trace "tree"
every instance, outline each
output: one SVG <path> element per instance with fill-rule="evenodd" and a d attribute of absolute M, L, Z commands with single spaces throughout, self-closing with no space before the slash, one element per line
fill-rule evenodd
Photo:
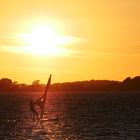
<path fill-rule="evenodd" d="M 32 83 L 32 85 L 40 85 L 40 80 L 34 80 Z"/>
<path fill-rule="evenodd" d="M 7 78 L 2 78 L 0 81 L 0 87 L 1 91 L 10 91 L 10 90 L 12 87 L 12 80 Z"/>
<path fill-rule="evenodd" d="M 129 77 L 127 77 L 127 78 L 123 80 L 123 83 L 127 84 L 131 82 L 131 78 Z"/>

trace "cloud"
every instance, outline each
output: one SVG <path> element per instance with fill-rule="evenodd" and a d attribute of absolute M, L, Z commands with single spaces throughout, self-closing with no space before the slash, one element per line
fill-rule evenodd
<path fill-rule="evenodd" d="M 33 53 L 32 54 L 30 47 L 31 46 L 27 46 L 28 44 L 24 42 L 23 38 L 21 38 L 21 34 L 6 34 L 8 35 L 4 34 L 6 35 L 1 35 L 0 38 L 0 51 L 3 52 L 15 53 L 27 55 L 37 55 Z M 85 41 L 87 40 L 81 38 L 69 36 L 61 36 L 63 37 L 59 37 L 59 41 L 60 45 L 58 43 L 58 49 L 60 46 L 61 50 L 59 50 L 64 52 L 56 55 L 55 53 L 56 56 L 69 56 L 73 54 L 77 54 L 79 52 L 72 47 L 71 49 L 69 46 L 73 46 L 75 43 L 75 45 Z M 34 47 L 35 46 L 32 46 L 32 50 Z M 42 49 L 41 46 L 40 49 Z"/>

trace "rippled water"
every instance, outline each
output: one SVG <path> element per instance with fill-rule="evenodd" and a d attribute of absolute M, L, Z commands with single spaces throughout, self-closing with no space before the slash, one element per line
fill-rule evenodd
<path fill-rule="evenodd" d="M 116 93 L 56 93 L 58 92 L 53 93 L 49 92 L 48 96 L 45 111 L 44 117 L 46 121 L 37 122 L 32 120 L 32 114 L 29 108 L 29 103 L 30 99 L 37 99 L 42 94 L 38 93 L 10 93 L 0 94 L 0 140 L 44 140 L 48 139 L 55 140 L 136 140 L 140 139 L 140 93 L 122 93 L 124 92 Z"/>

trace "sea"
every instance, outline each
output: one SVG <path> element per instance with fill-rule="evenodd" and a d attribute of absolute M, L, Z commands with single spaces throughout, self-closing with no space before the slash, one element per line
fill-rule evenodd
<path fill-rule="evenodd" d="M 0 93 L 0 140 L 140 140 L 140 92 L 134 92 L 118 91 L 116 92 L 49 92 L 47 96 L 47 101 L 45 105 L 44 118 L 43 120 L 38 120 L 33 118 L 33 114 L 30 110 L 29 105 L 31 99 L 35 100 L 39 98 L 44 93 L 38 92 Z M 36 105 L 36 109 L 40 114 L 40 109 Z"/>

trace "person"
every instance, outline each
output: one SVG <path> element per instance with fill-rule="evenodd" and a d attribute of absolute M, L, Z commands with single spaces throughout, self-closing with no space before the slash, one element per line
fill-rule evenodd
<path fill-rule="evenodd" d="M 46 100 L 45 98 L 44 100 L 44 95 L 36 101 L 33 103 L 39 106 L 41 110 L 40 118 L 42 119 L 43 117 L 44 107 Z"/>
<path fill-rule="evenodd" d="M 34 105 L 33 100 L 30 100 L 30 109 L 33 114 L 33 120 L 35 117 L 36 116 L 38 120 L 38 114 L 34 107 Z"/>

